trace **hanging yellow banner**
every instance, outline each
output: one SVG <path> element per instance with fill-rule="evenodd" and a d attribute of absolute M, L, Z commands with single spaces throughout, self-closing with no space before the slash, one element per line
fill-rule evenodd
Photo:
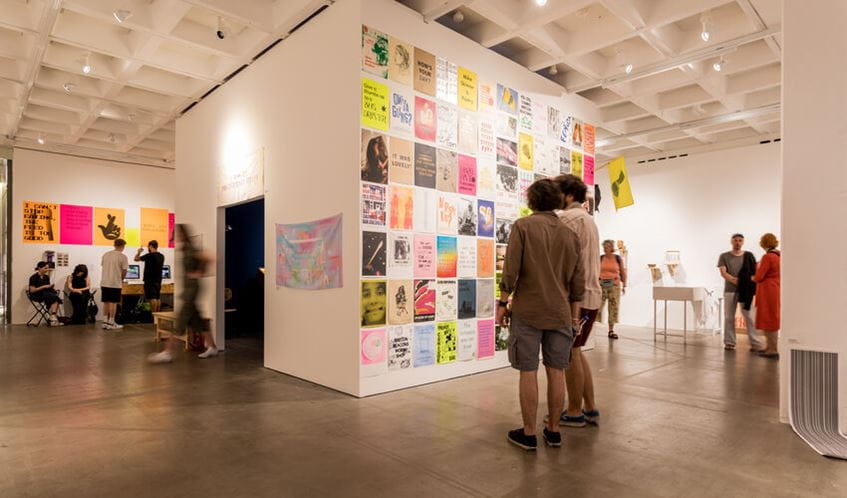
<path fill-rule="evenodd" d="M 22 223 L 23 231 L 22 235 L 23 243 L 28 244 L 55 244 L 59 243 L 59 204 L 29 201 L 24 201 L 23 206 L 23 216 Z"/>
<path fill-rule="evenodd" d="M 616 210 L 633 205 L 634 201 L 625 164 L 625 159 L 621 156 L 611 161 L 608 166 L 609 175 L 611 186 L 611 190 Z"/>
<path fill-rule="evenodd" d="M 389 127 L 389 90 L 387 85 L 376 82 L 366 78 L 362 78 L 361 113 L 361 124 L 367 127 L 379 130 L 387 131 Z"/>
<path fill-rule="evenodd" d="M 458 67 L 458 102 L 459 106 L 471 111 L 477 111 L 478 106 L 477 103 L 478 92 L 477 85 L 477 74 L 469 69 Z"/>

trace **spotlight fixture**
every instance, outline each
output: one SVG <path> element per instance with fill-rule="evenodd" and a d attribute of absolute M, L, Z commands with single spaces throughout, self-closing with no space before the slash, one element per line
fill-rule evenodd
<path fill-rule="evenodd" d="M 127 9 L 120 8 L 113 11 L 113 17 L 120 23 L 124 22 L 133 15 L 131 11 Z"/>
<path fill-rule="evenodd" d="M 108 141 L 113 144 L 117 143 L 117 139 L 114 133 L 110 133 L 108 136 Z"/>
<path fill-rule="evenodd" d="M 45 140 L 42 134 L 39 134 L 37 141 L 38 144 L 43 145 L 45 144 Z"/>
<path fill-rule="evenodd" d="M 218 21 L 217 26 L 216 36 L 222 40 L 226 38 L 229 33 L 228 29 L 223 18 L 218 16 L 217 21 Z"/>
<path fill-rule="evenodd" d="M 713 64 L 713 70 L 717 72 L 721 72 L 725 63 L 725 62 L 722 56 L 718 61 Z"/>
<path fill-rule="evenodd" d="M 74 90 L 76 85 L 71 82 L 67 82 L 62 85 L 62 87 L 66 93 L 70 93 Z"/>
<path fill-rule="evenodd" d="M 629 63 L 628 63 L 624 66 L 624 70 L 626 74 L 630 74 L 633 70 L 633 64 Z"/>
<path fill-rule="evenodd" d="M 547 4 L 547 0 L 535 0 L 536 4 L 541 7 L 545 6 Z"/>
<path fill-rule="evenodd" d="M 459 10 L 456 10 L 452 17 L 453 21 L 458 24 L 463 22 L 465 17 L 464 18 L 464 14 Z"/>
<path fill-rule="evenodd" d="M 552 65 L 554 66 L 550 66 L 549 70 L 549 74 L 553 76 L 557 75 L 558 74 L 558 70 L 556 65 Z"/>
<path fill-rule="evenodd" d="M 700 36 L 703 42 L 709 42 L 711 38 L 711 22 L 710 18 L 708 14 L 705 14 L 700 18 L 702 27 L 701 31 Z"/>
<path fill-rule="evenodd" d="M 82 65 L 81 69 L 84 74 L 88 74 L 92 72 L 94 68 L 91 66 L 90 61 L 90 53 L 86 53 L 82 61 Z"/>

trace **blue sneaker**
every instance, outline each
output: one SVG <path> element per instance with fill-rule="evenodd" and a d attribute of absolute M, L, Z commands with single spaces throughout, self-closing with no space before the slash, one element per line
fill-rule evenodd
<path fill-rule="evenodd" d="M 593 425 L 598 425 L 600 414 L 598 410 L 593 410 L 585 411 L 584 409 L 583 414 L 587 423 Z"/>
<path fill-rule="evenodd" d="M 587 425 L 585 415 L 570 416 L 565 413 L 563 413 L 560 418 L 559 426 L 561 426 L 581 428 Z"/>

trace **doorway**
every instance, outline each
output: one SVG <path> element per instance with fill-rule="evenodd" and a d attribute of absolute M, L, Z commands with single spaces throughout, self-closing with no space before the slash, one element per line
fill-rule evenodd
<path fill-rule="evenodd" d="M 256 348 L 260 355 L 263 350 L 264 332 L 264 284 L 265 272 L 264 249 L 264 199 L 261 199 L 225 208 L 224 243 L 224 319 L 225 339 L 228 346 L 251 349 Z"/>

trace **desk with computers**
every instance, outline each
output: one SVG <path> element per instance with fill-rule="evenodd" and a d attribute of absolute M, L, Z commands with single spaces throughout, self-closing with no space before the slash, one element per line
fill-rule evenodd
<path fill-rule="evenodd" d="M 152 317 L 148 317 L 149 313 L 144 313 L 144 286 L 142 278 L 142 264 L 130 264 L 122 286 L 121 315 L 125 321 L 137 321 L 152 322 Z M 171 265 L 164 265 L 162 269 L 161 306 L 162 311 L 173 310 L 174 284 L 172 280 Z"/>

